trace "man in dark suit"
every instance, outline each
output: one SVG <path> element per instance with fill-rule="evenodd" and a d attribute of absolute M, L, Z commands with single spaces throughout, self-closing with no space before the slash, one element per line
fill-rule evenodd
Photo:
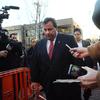
<path fill-rule="evenodd" d="M 30 68 L 31 67 L 33 62 L 33 58 L 31 57 L 34 57 L 34 47 L 37 41 L 38 41 L 34 36 L 31 41 L 31 45 L 26 51 L 26 66 Z M 31 61 L 31 59 L 32 59 L 32 60 Z"/>
<path fill-rule="evenodd" d="M 83 35 L 81 29 L 79 28 L 75 28 L 74 30 L 74 34 L 76 41 L 78 45 L 78 47 L 88 47 L 90 44 L 90 42 L 85 40 L 83 40 L 82 35 Z M 88 66 L 92 68 L 95 66 L 96 66 L 96 60 L 95 62 L 92 58 L 88 57 L 84 57 L 86 58 L 83 58 L 84 62 L 84 65 Z M 84 95 L 83 93 L 84 99 L 85 100 L 89 100 L 89 98 L 91 94 L 91 89 L 84 89 Z"/>
<path fill-rule="evenodd" d="M 62 83 L 64 84 L 58 83 L 52 83 L 57 79 L 70 79 L 74 77 L 70 75 L 68 75 L 68 72 L 70 64 L 76 64 L 80 66 L 82 65 L 82 60 L 74 58 L 70 52 L 68 47 L 66 47 L 66 43 L 67 44 L 71 47 L 77 47 L 77 44 L 73 36 L 69 35 L 67 35 L 61 34 L 57 32 L 57 25 L 55 19 L 51 18 L 46 18 L 43 23 L 44 33 L 44 39 L 40 40 L 35 46 L 35 52 L 34 57 L 35 59 L 34 64 L 31 69 L 31 78 L 32 82 L 31 86 L 34 91 L 37 92 L 43 89 L 46 95 L 47 100 L 81 100 L 81 91 L 80 84 L 75 82 L 71 83 Z M 51 54 L 52 52 L 52 56 Z"/>
<path fill-rule="evenodd" d="M 77 28 L 74 29 L 74 34 L 78 47 L 88 47 L 90 44 L 90 42 L 86 40 L 83 40 L 83 36 L 81 35 L 83 35 L 81 29 Z M 92 59 L 89 57 L 85 57 L 84 60 L 85 65 L 91 67 L 92 67 L 96 66 L 96 62 Z"/>

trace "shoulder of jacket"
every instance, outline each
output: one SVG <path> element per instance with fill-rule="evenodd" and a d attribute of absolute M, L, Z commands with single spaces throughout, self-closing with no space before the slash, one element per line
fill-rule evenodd
<path fill-rule="evenodd" d="M 65 34 L 58 34 L 62 37 L 66 37 L 64 38 L 68 37 L 70 38 L 73 37 L 71 38 L 75 37 L 73 35 Z"/>

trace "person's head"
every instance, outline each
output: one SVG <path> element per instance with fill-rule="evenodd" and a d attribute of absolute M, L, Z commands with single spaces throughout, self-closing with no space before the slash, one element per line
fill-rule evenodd
<path fill-rule="evenodd" d="M 54 40 L 55 36 L 56 38 L 57 27 L 56 20 L 53 18 L 45 18 L 43 22 L 44 36 L 49 40 Z"/>
<path fill-rule="evenodd" d="M 38 40 L 37 39 L 33 37 L 31 40 L 31 46 L 34 47 Z"/>
<path fill-rule="evenodd" d="M 74 35 L 77 42 L 81 40 L 82 40 L 82 33 L 81 29 L 77 28 L 75 28 L 74 31 Z"/>
<path fill-rule="evenodd" d="M 10 39 L 17 41 L 17 33 L 11 33 L 10 35 Z"/>

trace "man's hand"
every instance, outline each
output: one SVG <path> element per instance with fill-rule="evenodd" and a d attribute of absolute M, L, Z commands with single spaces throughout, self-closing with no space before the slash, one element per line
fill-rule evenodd
<path fill-rule="evenodd" d="M 71 48 L 70 51 L 73 56 L 77 58 L 83 58 L 90 55 L 89 54 L 89 53 L 87 48 L 82 48 L 84 47 L 80 48 Z"/>
<path fill-rule="evenodd" d="M 35 94 L 40 92 L 43 88 L 41 84 L 40 86 L 40 84 L 36 82 L 32 82 L 31 85 L 31 87 Z"/>
<path fill-rule="evenodd" d="M 96 79 L 98 71 L 95 70 L 91 68 L 87 67 L 83 67 L 83 70 L 84 68 L 87 72 L 87 74 L 79 77 L 78 78 L 81 82 L 82 86 L 86 88 L 91 88 L 96 87 L 97 81 L 97 79 Z"/>
<path fill-rule="evenodd" d="M 4 50 L 0 51 L 0 57 L 2 57 L 6 58 L 8 53 L 8 51 L 7 50 Z"/>

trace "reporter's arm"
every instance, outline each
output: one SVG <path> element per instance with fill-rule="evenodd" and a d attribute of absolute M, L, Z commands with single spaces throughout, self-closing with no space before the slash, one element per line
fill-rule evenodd
<path fill-rule="evenodd" d="M 37 82 L 32 82 L 31 84 L 31 88 L 34 92 L 34 94 L 39 93 L 43 88 L 41 84 Z"/>
<path fill-rule="evenodd" d="M 79 58 L 83 58 L 90 55 L 89 54 L 89 53 L 87 48 L 83 47 L 82 48 L 78 47 L 79 48 L 71 48 L 70 52 L 71 52 L 74 57 Z"/>
<path fill-rule="evenodd" d="M 80 80 L 83 87 L 92 87 L 90 88 L 95 87 L 97 87 L 97 79 L 98 71 L 88 67 L 81 67 L 87 71 L 87 74 L 82 76 L 79 76 L 78 79 Z"/>

